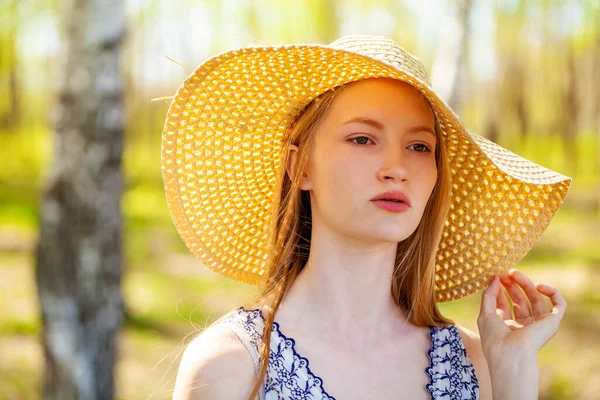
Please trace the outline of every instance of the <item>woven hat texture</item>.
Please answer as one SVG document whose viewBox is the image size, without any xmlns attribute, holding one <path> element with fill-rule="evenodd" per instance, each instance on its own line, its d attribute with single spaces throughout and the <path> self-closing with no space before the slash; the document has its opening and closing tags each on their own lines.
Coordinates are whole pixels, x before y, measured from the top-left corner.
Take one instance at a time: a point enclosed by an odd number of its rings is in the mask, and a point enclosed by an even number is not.
<svg viewBox="0 0 600 400">
<path fill-rule="evenodd" d="M 271 212 L 284 135 L 288 126 L 305 106 L 322 93 L 347 82 L 376 77 L 394 78 L 414 86 L 429 100 L 439 124 L 448 155 L 452 179 L 451 205 L 436 257 L 436 300 L 440 302 L 458 299 L 486 287 L 492 273 L 501 274 L 516 264 L 537 241 L 564 200 L 571 178 L 531 162 L 468 130 L 451 109 L 434 91 L 423 63 L 386 36 L 345 36 L 330 44 L 252 45 L 218 54 L 204 62 L 184 81 L 171 102 L 164 127 L 162 141 L 162 174 L 169 208 L 178 232 L 191 252 L 208 267 L 223 275 L 257 285 L 266 277 Z"/>
</svg>

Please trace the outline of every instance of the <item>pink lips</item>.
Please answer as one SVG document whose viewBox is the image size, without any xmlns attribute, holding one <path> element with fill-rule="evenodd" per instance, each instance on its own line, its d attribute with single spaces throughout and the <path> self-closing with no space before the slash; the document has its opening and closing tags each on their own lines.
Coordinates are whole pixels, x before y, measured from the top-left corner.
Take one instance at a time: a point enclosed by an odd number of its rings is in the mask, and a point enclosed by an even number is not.
<svg viewBox="0 0 600 400">
<path fill-rule="evenodd" d="M 410 199 L 403 192 L 399 191 L 391 191 L 382 193 L 375 197 L 371 201 L 378 207 L 384 209 L 388 211 L 397 212 L 402 212 L 408 210 L 410 207 Z"/>
<path fill-rule="evenodd" d="M 373 200 L 373 203 L 378 207 L 384 209 L 388 211 L 397 212 L 402 212 L 407 210 L 411 207 L 404 203 L 400 203 L 391 201 L 381 200 Z"/>
</svg>

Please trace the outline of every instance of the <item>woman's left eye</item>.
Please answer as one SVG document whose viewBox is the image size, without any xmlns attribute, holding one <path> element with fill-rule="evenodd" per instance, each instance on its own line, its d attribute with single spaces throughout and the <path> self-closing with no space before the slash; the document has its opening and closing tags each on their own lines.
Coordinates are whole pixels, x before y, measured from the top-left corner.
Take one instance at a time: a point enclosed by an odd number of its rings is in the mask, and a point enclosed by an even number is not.
<svg viewBox="0 0 600 400">
<path fill-rule="evenodd" d="M 418 143 L 410 146 L 408 147 L 415 146 L 420 146 L 421 149 L 424 149 L 422 150 L 416 150 L 419 152 L 429 152 L 431 151 L 427 145 L 419 143 Z"/>
<path fill-rule="evenodd" d="M 368 141 L 372 140 L 371 139 L 365 136 L 358 136 L 360 137 L 355 137 L 349 140 L 356 144 L 360 144 L 362 145 L 367 144 L 364 140 Z M 360 139 L 362 143 L 358 143 L 354 141 L 358 139 L 359 141 Z"/>
</svg>

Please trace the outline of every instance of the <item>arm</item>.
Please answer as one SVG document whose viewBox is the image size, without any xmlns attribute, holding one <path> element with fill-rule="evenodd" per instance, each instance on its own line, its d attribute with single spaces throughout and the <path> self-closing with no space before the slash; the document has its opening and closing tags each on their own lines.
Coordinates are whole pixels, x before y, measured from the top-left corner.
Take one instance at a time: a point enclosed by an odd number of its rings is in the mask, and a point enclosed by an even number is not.
<svg viewBox="0 0 600 400">
<path fill-rule="evenodd" d="M 177 376 L 173 396 L 173 400 L 212 399 L 219 400 L 232 399 L 247 400 L 255 375 L 253 360 L 245 347 L 235 334 L 226 327 L 215 325 L 207 329 L 189 343 L 182 357 Z"/>
<path fill-rule="evenodd" d="M 493 392 L 493 400 L 504 400 L 513 399 L 518 400 L 525 399 L 537 400 L 539 392 L 540 373 L 535 355 L 519 354 L 514 354 L 503 357 L 505 361 L 492 366 L 490 370 Z"/>
</svg>

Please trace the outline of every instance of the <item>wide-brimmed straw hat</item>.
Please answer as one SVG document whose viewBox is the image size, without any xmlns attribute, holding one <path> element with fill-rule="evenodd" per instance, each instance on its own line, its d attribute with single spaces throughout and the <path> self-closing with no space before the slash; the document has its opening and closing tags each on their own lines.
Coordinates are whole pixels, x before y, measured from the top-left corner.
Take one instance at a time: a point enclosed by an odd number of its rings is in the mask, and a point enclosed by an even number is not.
<svg viewBox="0 0 600 400">
<path fill-rule="evenodd" d="M 259 285 L 266 277 L 274 194 L 280 163 L 284 134 L 295 117 L 317 96 L 342 84 L 368 78 L 385 77 L 403 81 L 418 89 L 429 101 L 440 126 L 450 165 L 452 184 L 451 205 L 436 258 L 435 281 L 437 302 L 443 302 L 461 298 L 486 287 L 492 274 L 501 274 L 516 264 L 537 241 L 562 203 L 572 179 L 531 162 L 468 130 L 451 109 L 433 90 L 426 70 L 421 61 L 388 37 L 355 35 L 341 38 L 330 44 L 251 45 L 219 54 L 202 63 L 182 84 L 170 104 L 162 137 L 162 171 L 169 208 L 178 231 L 190 251 L 208 267 L 224 276 Z"/>
</svg>

